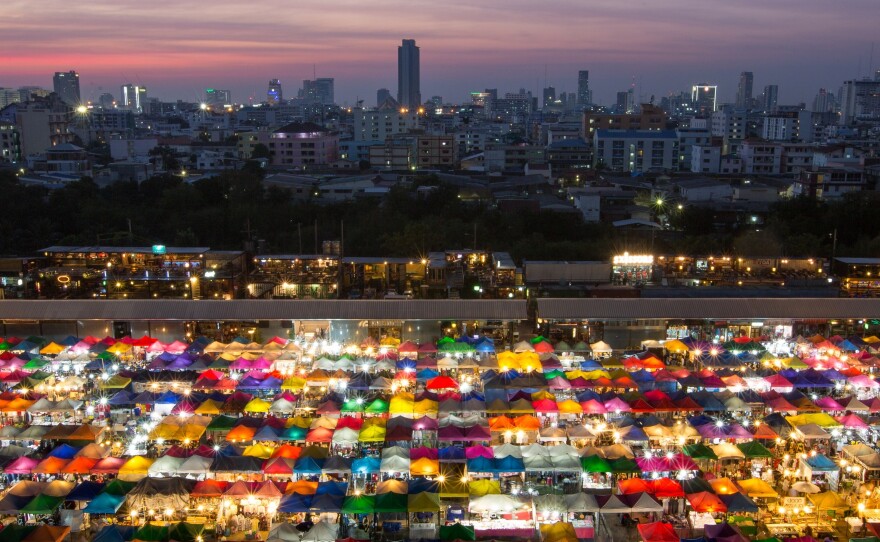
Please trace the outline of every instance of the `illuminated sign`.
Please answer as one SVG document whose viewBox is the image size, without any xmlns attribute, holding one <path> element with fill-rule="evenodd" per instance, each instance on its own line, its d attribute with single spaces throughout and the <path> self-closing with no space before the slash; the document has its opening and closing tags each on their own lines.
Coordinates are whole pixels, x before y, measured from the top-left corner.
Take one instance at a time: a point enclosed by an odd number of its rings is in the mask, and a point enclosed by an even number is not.
<svg viewBox="0 0 880 542">
<path fill-rule="evenodd" d="M 614 256 L 613 261 L 613 265 L 652 265 L 654 261 L 654 255 L 630 255 L 627 251 L 622 255 Z"/>
<path fill-rule="evenodd" d="M 159 244 L 157 245 L 153 245 L 152 248 L 152 253 L 156 255 L 162 255 L 166 254 L 166 246 L 164 245 Z"/>
<path fill-rule="evenodd" d="M 67 275 L 60 275 L 57 277 L 57 281 L 62 284 L 66 284 L 70 283 L 71 278 Z"/>
</svg>

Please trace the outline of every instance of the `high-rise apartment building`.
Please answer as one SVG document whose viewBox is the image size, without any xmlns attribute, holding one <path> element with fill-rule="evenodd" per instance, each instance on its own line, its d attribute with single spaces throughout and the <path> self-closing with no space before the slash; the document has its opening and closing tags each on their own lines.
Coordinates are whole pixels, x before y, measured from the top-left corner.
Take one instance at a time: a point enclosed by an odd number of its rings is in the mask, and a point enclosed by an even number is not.
<svg viewBox="0 0 880 542">
<path fill-rule="evenodd" d="M 221 108 L 232 103 L 230 90 L 210 88 L 205 89 L 206 98 L 205 103 L 215 108 Z"/>
<path fill-rule="evenodd" d="M 764 112 L 773 112 L 776 108 L 778 104 L 778 85 L 766 85 L 762 94 L 762 108 Z"/>
<path fill-rule="evenodd" d="M 822 113 L 828 112 L 836 110 L 836 102 L 834 94 L 828 91 L 824 88 L 820 88 L 813 101 L 812 107 L 811 111 Z"/>
<path fill-rule="evenodd" d="M 73 106 L 77 106 L 81 104 L 81 98 L 79 76 L 77 72 L 72 70 L 68 72 L 55 72 L 53 79 L 53 88 L 55 93 L 66 103 Z"/>
<path fill-rule="evenodd" d="M 334 78 L 318 78 L 314 80 L 303 80 L 303 86 L 298 97 L 310 103 L 325 104 L 331 104 L 335 103 L 334 96 Z"/>
<path fill-rule="evenodd" d="M 401 106 L 410 109 L 417 110 L 421 104 L 420 81 L 420 49 L 416 45 L 415 40 L 409 39 L 404 39 L 401 46 L 398 47 L 398 95 L 397 100 Z"/>
<path fill-rule="evenodd" d="M 278 79 L 273 79 L 269 81 L 267 93 L 267 102 L 271 105 L 275 105 L 281 103 L 283 100 L 283 95 L 281 81 Z"/>
<path fill-rule="evenodd" d="M 589 86 L 589 70 L 582 70 L 578 72 L 577 105 L 587 106 L 592 104 L 592 93 Z"/>
<path fill-rule="evenodd" d="M 739 109 L 750 109 L 752 105 L 753 96 L 753 72 L 745 71 L 740 74 L 739 83 L 736 98 L 736 107 Z"/>
<path fill-rule="evenodd" d="M 855 80 L 845 81 L 841 90 L 840 101 L 840 124 L 847 125 L 859 120 L 866 121 L 875 121 L 880 120 L 880 81 L 874 81 L 867 79 Z"/>
<path fill-rule="evenodd" d="M 555 102 L 556 98 L 556 89 L 551 86 L 543 89 L 543 107 L 549 107 Z"/>
<path fill-rule="evenodd" d="M 703 84 L 693 85 L 691 99 L 694 107 L 697 113 L 703 116 L 711 116 L 717 107 L 717 86 L 704 83 Z"/>
<path fill-rule="evenodd" d="M 137 113 L 143 112 L 143 107 L 147 97 L 147 90 L 146 88 L 129 83 L 121 86 L 121 107 L 129 109 Z"/>
</svg>

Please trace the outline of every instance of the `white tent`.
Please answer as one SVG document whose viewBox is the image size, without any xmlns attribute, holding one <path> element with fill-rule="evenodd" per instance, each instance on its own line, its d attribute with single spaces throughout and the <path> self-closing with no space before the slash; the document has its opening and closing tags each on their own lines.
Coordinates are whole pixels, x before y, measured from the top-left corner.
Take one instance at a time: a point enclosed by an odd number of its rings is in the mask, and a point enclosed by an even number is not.
<svg viewBox="0 0 880 542">
<path fill-rule="evenodd" d="M 590 348 L 593 353 L 600 354 L 609 354 L 613 352 L 612 347 L 603 341 L 598 341 L 598 342 L 590 344 Z"/>
<path fill-rule="evenodd" d="M 166 455 L 159 458 L 148 467 L 148 475 L 155 477 L 165 474 L 172 474 L 179 471 L 179 467 L 185 462 L 185 459 Z"/>
<path fill-rule="evenodd" d="M 497 445 L 493 447 L 493 453 L 495 458 L 502 458 L 510 456 L 517 458 L 522 458 L 522 453 L 520 447 L 512 444 L 506 443 L 507 444 Z"/>
<path fill-rule="evenodd" d="M 579 453 L 577 449 L 570 445 L 566 444 L 561 444 L 563 445 L 558 445 L 549 447 L 550 455 L 554 457 L 566 455 L 574 457 L 578 457 Z"/>
<path fill-rule="evenodd" d="M 718 458 L 719 459 L 726 459 L 737 458 L 744 459 L 745 457 L 744 453 L 739 448 L 728 442 L 724 442 L 710 447 Z"/>
<path fill-rule="evenodd" d="M 521 507 L 521 503 L 512 497 L 507 495 L 494 494 L 490 494 L 470 500 L 469 505 L 469 511 L 472 513 L 495 512 L 511 512 Z"/>
<path fill-rule="evenodd" d="M 301 539 L 304 542 L 333 542 L 337 539 L 338 525 L 320 521 L 313 526 Z"/>
<path fill-rule="evenodd" d="M 523 340 L 518 343 L 512 348 L 515 353 L 530 352 L 534 352 L 534 348 L 532 344 L 527 341 Z"/>
<path fill-rule="evenodd" d="M 350 427 L 346 427 L 334 431 L 332 438 L 333 444 L 343 445 L 344 446 L 357 444 L 359 432 Z"/>
<path fill-rule="evenodd" d="M 408 457 L 392 456 L 391 457 L 383 458 L 380 465 L 380 472 L 385 473 L 408 473 L 410 470 L 410 460 Z"/>
<path fill-rule="evenodd" d="M 541 455 L 533 455 L 531 456 L 525 456 L 524 459 L 525 471 L 550 471 L 555 470 L 549 456 Z"/>
<path fill-rule="evenodd" d="M 817 424 L 810 423 L 796 426 L 793 432 L 803 440 L 813 440 L 830 438 L 830 434 Z"/>
<path fill-rule="evenodd" d="M 599 507 L 594 495 L 582 493 L 578 493 L 565 495 L 563 496 L 568 512 L 580 513 L 581 512 L 594 512 L 599 511 Z"/>
<path fill-rule="evenodd" d="M 542 442 L 565 442 L 567 439 L 566 431 L 558 427 L 547 427 L 541 429 L 539 432 L 538 440 Z"/>
<path fill-rule="evenodd" d="M 554 471 L 578 472 L 582 472 L 582 467 L 578 459 L 568 454 L 551 456 L 551 461 Z"/>
<path fill-rule="evenodd" d="M 632 506 L 632 513 L 640 513 L 663 512 L 663 505 L 650 495 L 647 493 L 642 493 L 638 499 Z"/>
<path fill-rule="evenodd" d="M 178 467 L 177 472 L 181 474 L 188 474 L 199 475 L 211 473 L 212 458 L 194 455 L 188 458 Z"/>
</svg>

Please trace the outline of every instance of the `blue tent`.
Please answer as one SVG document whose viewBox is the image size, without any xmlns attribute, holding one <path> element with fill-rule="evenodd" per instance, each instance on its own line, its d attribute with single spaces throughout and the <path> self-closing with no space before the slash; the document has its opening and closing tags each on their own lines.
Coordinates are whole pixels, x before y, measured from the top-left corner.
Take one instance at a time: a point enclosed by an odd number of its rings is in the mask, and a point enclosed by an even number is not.
<svg viewBox="0 0 880 542">
<path fill-rule="evenodd" d="M 816 456 L 807 456 L 806 462 L 811 468 L 813 470 L 826 472 L 839 470 L 839 466 L 829 458 L 823 454 L 817 454 Z"/>
<path fill-rule="evenodd" d="M 466 461 L 466 454 L 464 448 L 459 446 L 447 446 L 449 447 L 439 448 L 438 452 L 440 460 L 445 462 Z"/>
<path fill-rule="evenodd" d="M 73 447 L 67 444 L 61 444 L 51 451 L 49 454 L 50 457 L 54 457 L 62 459 L 73 459 L 79 451 L 79 448 Z"/>
<path fill-rule="evenodd" d="M 346 495 L 348 488 L 348 483 L 344 482 L 327 481 L 325 482 L 320 482 L 316 491 L 315 495 L 318 496 L 327 494 L 341 496 Z"/>
<path fill-rule="evenodd" d="M 416 477 L 408 481 L 408 494 L 413 495 L 423 492 L 435 493 L 439 493 L 439 482 L 421 477 Z"/>
<path fill-rule="evenodd" d="M 380 472 L 380 467 L 381 463 L 380 459 L 373 457 L 366 457 L 355 459 L 352 464 L 352 473 L 359 474 L 367 474 Z"/>
<path fill-rule="evenodd" d="M 294 467 L 294 473 L 301 474 L 322 474 L 322 466 L 324 461 L 309 457 L 301 457 L 296 460 Z"/>
<path fill-rule="evenodd" d="M 476 345 L 476 350 L 481 353 L 495 353 L 495 345 L 490 342 L 481 342 Z"/>
<path fill-rule="evenodd" d="M 159 397 L 155 399 L 155 404 L 169 404 L 176 405 L 181 399 L 179 395 L 174 393 L 170 391 L 165 391 L 167 392 L 162 393 Z"/>
<path fill-rule="evenodd" d="M 137 528 L 135 526 L 115 525 L 106 525 L 92 540 L 92 542 L 125 542 L 132 539 Z"/>
<path fill-rule="evenodd" d="M 71 335 L 60 341 L 56 343 L 62 346 L 65 346 L 70 347 L 75 345 L 80 342 L 80 339 Z"/>
<path fill-rule="evenodd" d="M 121 406 L 134 405 L 133 398 L 134 398 L 134 394 L 125 390 L 121 390 L 108 399 L 108 404 L 112 406 Z"/>
<path fill-rule="evenodd" d="M 438 371 L 428 368 L 424 368 L 419 370 L 415 377 L 420 380 L 427 380 L 435 377 L 439 375 Z"/>
<path fill-rule="evenodd" d="M 340 495 L 333 493 L 326 493 L 324 494 L 316 494 L 313 498 L 311 504 L 311 511 L 316 512 L 340 512 L 346 495 Z"/>
<path fill-rule="evenodd" d="M 416 370 L 416 361 L 408 358 L 404 358 L 396 361 L 396 368 L 400 370 L 407 369 Z"/>
<path fill-rule="evenodd" d="M 91 481 L 84 481 L 75 487 L 65 498 L 65 500 L 72 501 L 91 501 L 103 491 L 105 484 Z"/>
<path fill-rule="evenodd" d="M 294 493 L 289 495 L 284 495 L 281 500 L 277 510 L 280 512 L 289 513 L 296 513 L 309 512 L 312 504 L 313 498 L 311 495 L 302 495 Z"/>
<path fill-rule="evenodd" d="M 740 493 L 733 493 L 735 494 L 719 495 L 719 497 L 722 501 L 726 505 L 728 512 L 755 513 L 759 512 L 759 508 L 755 502 L 747 496 Z"/>
<path fill-rule="evenodd" d="M 115 495 L 107 493 L 102 493 L 89 503 L 84 510 L 85 513 L 94 514 L 115 514 L 125 501 L 125 495 Z"/>
<path fill-rule="evenodd" d="M 497 467 L 494 460 L 481 456 L 467 460 L 467 468 L 468 472 L 487 473 L 493 473 L 497 472 Z"/>
<path fill-rule="evenodd" d="M 851 340 L 845 339 L 836 346 L 841 350 L 846 351 L 858 351 L 859 347 L 854 344 Z"/>
<path fill-rule="evenodd" d="M 518 473 L 525 472 L 524 462 L 522 458 L 518 458 L 511 456 L 507 456 L 496 460 L 496 465 L 498 472 L 511 473 Z"/>
</svg>

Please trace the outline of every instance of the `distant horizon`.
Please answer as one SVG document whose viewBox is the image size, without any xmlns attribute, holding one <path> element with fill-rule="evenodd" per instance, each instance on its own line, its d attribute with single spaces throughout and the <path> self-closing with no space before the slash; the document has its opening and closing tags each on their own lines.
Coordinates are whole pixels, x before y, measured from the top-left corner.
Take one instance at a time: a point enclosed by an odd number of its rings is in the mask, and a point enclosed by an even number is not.
<svg viewBox="0 0 880 542">
<path fill-rule="evenodd" d="M 622 7 L 609 0 L 597 0 L 587 8 L 575 0 L 558 0 L 550 7 L 519 0 L 491 0 L 475 6 L 460 0 L 420 8 L 417 13 L 400 0 L 377 0 L 367 8 L 352 0 L 334 0 L 333 5 L 305 0 L 293 10 L 280 10 L 260 0 L 247 11 L 227 0 L 219 0 L 207 8 L 193 0 L 156 0 L 148 6 L 122 6 L 108 0 L 97 0 L 78 7 L 52 0 L 35 5 L 25 0 L 6 0 L 0 50 L 8 52 L 0 60 L 0 87 L 38 86 L 51 89 L 53 72 L 75 70 L 80 74 L 82 98 L 93 102 L 106 91 L 118 98 L 120 86 L 129 82 L 147 87 L 149 96 L 167 100 L 203 101 L 206 88 L 229 89 L 234 103 L 263 102 L 270 79 L 281 78 L 285 98 L 294 98 L 304 79 L 334 77 L 337 104 L 352 106 L 360 98 L 366 107 L 375 105 L 377 89 L 386 88 L 396 97 L 397 47 L 403 39 L 414 39 L 421 50 L 422 101 L 439 94 L 445 103 L 466 103 L 469 93 L 495 87 L 502 94 L 524 88 L 540 98 L 543 87 L 554 86 L 558 92 L 576 92 L 578 70 L 588 70 L 595 103 L 612 106 L 617 92 L 635 85 L 638 102 L 690 90 L 692 84 L 710 83 L 719 87 L 719 103 L 734 102 L 740 71 L 754 72 L 753 96 L 759 96 L 765 85 L 779 85 L 779 104 L 810 103 L 820 87 L 836 94 L 843 81 L 873 75 L 880 61 L 880 49 L 872 56 L 877 24 L 876 0 L 850 0 L 845 9 L 816 0 L 740 1 L 732 5 L 707 5 L 691 0 L 669 0 L 659 12 L 642 6 Z"/>
</svg>

